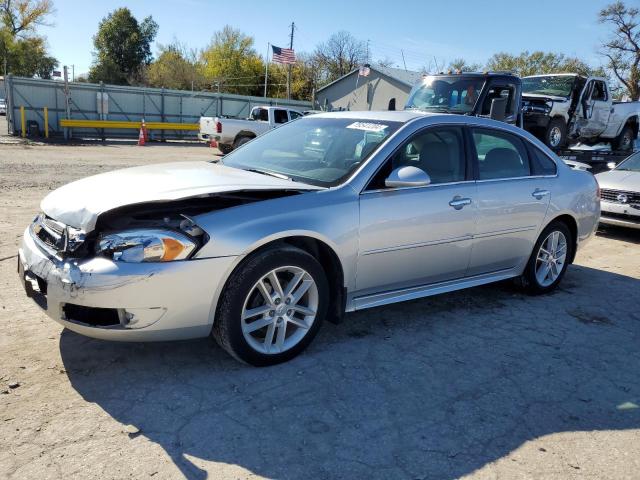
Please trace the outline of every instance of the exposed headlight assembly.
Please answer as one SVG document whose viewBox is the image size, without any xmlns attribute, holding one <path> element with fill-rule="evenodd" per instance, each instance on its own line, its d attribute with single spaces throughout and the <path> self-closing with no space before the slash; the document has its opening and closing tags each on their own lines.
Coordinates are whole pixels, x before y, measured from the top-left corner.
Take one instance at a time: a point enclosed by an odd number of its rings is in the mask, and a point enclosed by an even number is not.
<svg viewBox="0 0 640 480">
<path fill-rule="evenodd" d="M 98 239 L 96 250 L 98 254 L 108 256 L 118 261 L 137 263 L 142 262 L 163 262 L 187 259 L 196 248 L 197 244 L 187 236 L 173 230 L 155 229 L 138 229 L 127 231 L 105 234 Z"/>
</svg>

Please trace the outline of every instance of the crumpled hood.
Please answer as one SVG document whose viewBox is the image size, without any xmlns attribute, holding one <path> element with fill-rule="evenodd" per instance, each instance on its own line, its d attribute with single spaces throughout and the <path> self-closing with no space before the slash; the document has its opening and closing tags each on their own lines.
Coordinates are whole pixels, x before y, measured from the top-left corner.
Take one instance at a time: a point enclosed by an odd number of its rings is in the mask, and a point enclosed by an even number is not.
<svg viewBox="0 0 640 480">
<path fill-rule="evenodd" d="M 603 172 L 596 175 L 597 180 L 600 188 L 640 192 L 640 172 L 620 170 L 611 170 L 613 171 Z"/>
<path fill-rule="evenodd" d="M 89 177 L 70 183 L 55 190 L 45 197 L 41 203 L 41 208 L 44 213 L 54 219 L 76 228 L 89 232 L 94 229 L 99 215 L 119 207 L 141 203 L 176 200 L 225 192 L 259 190 L 316 190 L 322 188 L 212 163 L 197 161 L 159 164 L 122 169 Z"/>
</svg>

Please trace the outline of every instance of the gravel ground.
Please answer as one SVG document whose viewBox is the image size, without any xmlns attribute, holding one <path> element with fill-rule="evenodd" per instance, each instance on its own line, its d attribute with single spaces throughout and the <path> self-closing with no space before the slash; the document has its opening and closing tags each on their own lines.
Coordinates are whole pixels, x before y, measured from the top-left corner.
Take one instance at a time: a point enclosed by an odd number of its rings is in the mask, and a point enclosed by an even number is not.
<svg viewBox="0 0 640 480">
<path fill-rule="evenodd" d="M 74 478 L 230 478 L 355 479 L 549 478 L 633 479 L 640 470 L 640 311 L 640 233 L 612 230 L 599 234 L 581 251 L 557 293 L 544 297 L 526 297 L 506 283 L 350 314 L 342 325 L 326 324 L 306 354 L 287 364 L 260 370 L 239 364 L 208 340 L 153 344 L 115 344 L 88 339 L 63 330 L 22 293 L 16 274 L 16 251 L 23 229 L 38 210 L 38 202 L 49 190 L 79 177 L 125 166 L 164 161 L 211 158 L 211 149 L 197 145 L 108 146 L 8 145 L 0 140 L 0 394 L 0 478 L 21 479 Z"/>
</svg>

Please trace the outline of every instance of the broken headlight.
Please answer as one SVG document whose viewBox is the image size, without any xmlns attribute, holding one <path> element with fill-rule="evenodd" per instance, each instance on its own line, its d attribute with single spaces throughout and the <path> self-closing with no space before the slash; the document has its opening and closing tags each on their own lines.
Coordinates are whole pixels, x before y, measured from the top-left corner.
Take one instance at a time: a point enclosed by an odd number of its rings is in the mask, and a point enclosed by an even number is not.
<svg viewBox="0 0 640 480">
<path fill-rule="evenodd" d="M 113 258 L 113 260 L 127 262 L 163 262 L 187 259 L 198 245 L 189 237 L 173 230 L 155 229 L 138 229 L 114 233 L 105 234 L 98 238 L 96 253 Z"/>
</svg>

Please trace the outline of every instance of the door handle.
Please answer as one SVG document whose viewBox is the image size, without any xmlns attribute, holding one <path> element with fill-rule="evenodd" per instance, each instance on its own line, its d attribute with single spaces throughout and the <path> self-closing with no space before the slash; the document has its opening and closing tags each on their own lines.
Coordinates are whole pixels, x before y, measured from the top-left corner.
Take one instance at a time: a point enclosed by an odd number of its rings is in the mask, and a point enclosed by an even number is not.
<svg viewBox="0 0 640 480">
<path fill-rule="evenodd" d="M 539 189 L 536 189 L 532 194 L 533 197 L 539 200 L 546 196 L 547 196 L 551 193 L 547 190 Z"/>
<path fill-rule="evenodd" d="M 450 206 L 457 210 L 461 210 L 464 206 L 469 205 L 473 202 L 470 198 L 464 198 L 459 196 L 455 196 L 449 203 Z"/>
</svg>

